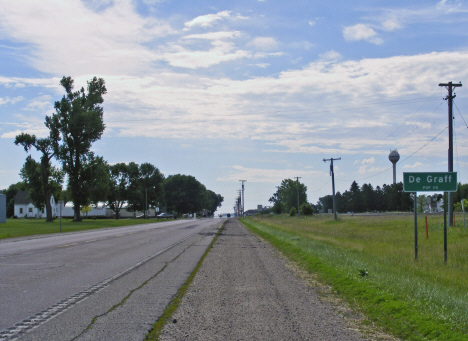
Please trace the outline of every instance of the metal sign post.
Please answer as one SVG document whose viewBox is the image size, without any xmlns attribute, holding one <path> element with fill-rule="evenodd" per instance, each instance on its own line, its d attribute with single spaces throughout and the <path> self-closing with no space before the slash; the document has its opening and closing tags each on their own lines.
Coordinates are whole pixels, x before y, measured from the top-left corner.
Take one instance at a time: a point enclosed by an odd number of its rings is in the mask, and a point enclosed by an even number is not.
<svg viewBox="0 0 468 341">
<path fill-rule="evenodd" d="M 414 240 L 415 256 L 415 260 L 419 259 L 418 258 L 418 238 L 417 219 L 417 192 L 414 192 L 414 213 L 415 211 L 414 218 Z"/>
<path fill-rule="evenodd" d="M 447 224 L 446 220 L 447 208 L 447 192 L 453 192 L 457 191 L 457 172 L 412 172 L 410 173 L 403 173 L 403 180 L 404 178 L 403 189 L 406 192 L 414 192 L 414 218 L 415 228 L 414 226 L 415 234 L 415 258 L 417 261 L 418 255 L 417 223 L 417 191 L 428 192 L 444 192 L 444 262 L 447 263 Z"/>
<path fill-rule="evenodd" d="M 463 214 L 463 225 L 464 229 L 466 227 L 465 224 L 465 211 L 464 198 L 463 200 L 462 198 L 461 203 Z"/>
</svg>

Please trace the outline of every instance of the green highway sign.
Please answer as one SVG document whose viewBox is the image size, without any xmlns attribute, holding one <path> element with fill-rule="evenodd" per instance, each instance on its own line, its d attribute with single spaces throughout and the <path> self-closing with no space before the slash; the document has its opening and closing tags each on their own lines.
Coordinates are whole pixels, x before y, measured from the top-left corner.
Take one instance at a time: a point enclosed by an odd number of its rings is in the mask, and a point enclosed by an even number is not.
<svg viewBox="0 0 468 341">
<path fill-rule="evenodd" d="M 403 190 L 406 192 L 422 192 L 426 191 L 433 192 L 455 192 L 457 189 L 457 172 L 419 172 L 407 173 L 403 173 L 404 182 L 404 186 Z"/>
</svg>

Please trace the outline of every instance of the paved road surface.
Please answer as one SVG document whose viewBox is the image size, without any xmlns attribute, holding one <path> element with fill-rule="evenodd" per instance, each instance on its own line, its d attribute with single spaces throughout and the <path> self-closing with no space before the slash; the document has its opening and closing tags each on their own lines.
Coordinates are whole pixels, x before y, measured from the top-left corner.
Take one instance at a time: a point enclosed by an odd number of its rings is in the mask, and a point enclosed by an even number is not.
<svg viewBox="0 0 468 341">
<path fill-rule="evenodd" d="M 142 340 L 178 289 L 185 281 L 205 251 L 223 221 L 219 219 L 176 221 L 48 236 L 20 238 L 0 241 L 0 341 L 7 340 Z"/>
<path fill-rule="evenodd" d="M 319 300 L 317 293 L 285 267 L 285 262 L 277 256 L 268 243 L 260 241 L 236 220 L 228 220 L 222 233 L 208 255 L 174 316 L 174 322 L 165 326 L 160 340 L 311 340 L 344 340 L 349 341 L 362 340 L 359 334 L 347 327 L 342 317 L 336 313 L 330 305 Z"/>
</svg>

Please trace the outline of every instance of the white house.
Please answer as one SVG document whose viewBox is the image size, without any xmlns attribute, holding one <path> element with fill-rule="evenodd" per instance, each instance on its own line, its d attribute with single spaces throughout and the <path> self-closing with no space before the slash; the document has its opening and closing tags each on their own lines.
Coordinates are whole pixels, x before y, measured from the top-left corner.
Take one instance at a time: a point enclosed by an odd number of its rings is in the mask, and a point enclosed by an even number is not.
<svg viewBox="0 0 468 341">
<path fill-rule="evenodd" d="M 14 215 L 20 218 L 26 217 L 29 218 L 45 218 L 46 216 L 45 208 L 41 210 L 35 207 L 28 195 L 29 193 L 26 191 L 18 191 L 15 197 L 14 204 Z M 57 206 L 53 195 L 51 198 L 52 216 L 55 217 L 57 216 Z"/>
<path fill-rule="evenodd" d="M 19 191 L 15 197 L 14 208 L 14 215 L 20 218 L 45 218 L 46 216 L 45 208 L 41 210 L 35 207 L 31 200 L 29 199 L 27 191 Z M 69 202 L 65 203 L 61 208 L 59 203 L 55 201 L 54 197 L 52 195 L 51 199 L 52 217 L 59 217 L 68 217 L 72 218 L 74 216 L 73 203 Z M 115 217 L 115 212 L 103 203 L 99 203 L 96 205 L 91 205 L 91 210 L 87 213 L 81 213 L 81 217 L 105 217 L 110 218 Z M 132 212 L 127 210 L 127 206 L 125 203 L 120 212 L 120 218 L 131 218 L 139 216 L 143 214 L 143 212 Z M 157 213 L 154 208 L 148 208 L 148 216 L 155 217 Z"/>
</svg>

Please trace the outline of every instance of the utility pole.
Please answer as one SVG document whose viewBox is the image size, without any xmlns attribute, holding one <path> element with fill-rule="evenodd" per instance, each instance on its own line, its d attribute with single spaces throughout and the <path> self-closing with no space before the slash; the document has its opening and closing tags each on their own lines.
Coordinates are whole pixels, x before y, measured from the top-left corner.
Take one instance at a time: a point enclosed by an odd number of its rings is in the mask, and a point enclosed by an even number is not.
<svg viewBox="0 0 468 341">
<path fill-rule="evenodd" d="M 448 171 L 453 173 L 453 113 L 452 109 L 453 103 L 453 99 L 457 96 L 453 92 L 453 88 L 462 86 L 461 82 L 457 84 L 453 84 L 451 81 L 447 83 L 440 83 L 439 86 L 447 87 L 446 88 L 448 91 L 448 96 L 444 99 L 448 101 L 448 114 L 449 134 L 449 138 L 448 161 Z M 448 210 L 449 226 L 453 226 L 453 196 L 451 192 L 448 192 Z"/>
<path fill-rule="evenodd" d="M 244 203 L 245 205 L 244 198 L 244 182 L 247 182 L 247 180 L 240 180 L 238 181 L 242 182 L 242 217 L 244 217 L 245 208 Z"/>
<path fill-rule="evenodd" d="M 298 180 L 302 177 L 294 177 L 296 178 L 297 190 L 297 214 L 299 219 L 299 206 L 300 208 L 299 201 L 299 182 Z"/>
<path fill-rule="evenodd" d="M 334 176 L 333 161 L 340 160 L 341 160 L 341 156 L 340 158 L 332 159 L 334 158 L 327 159 L 323 159 L 324 162 L 330 161 L 331 162 L 330 167 L 330 174 L 332 177 L 332 181 L 333 199 L 333 204 L 334 220 L 337 220 L 336 204 L 335 195 L 335 189 Z"/>
<path fill-rule="evenodd" d="M 242 201 L 241 190 L 238 190 L 238 196 L 236 200 L 237 200 L 237 208 L 238 206 L 237 214 L 238 218 L 240 216 L 242 216 Z"/>
</svg>

